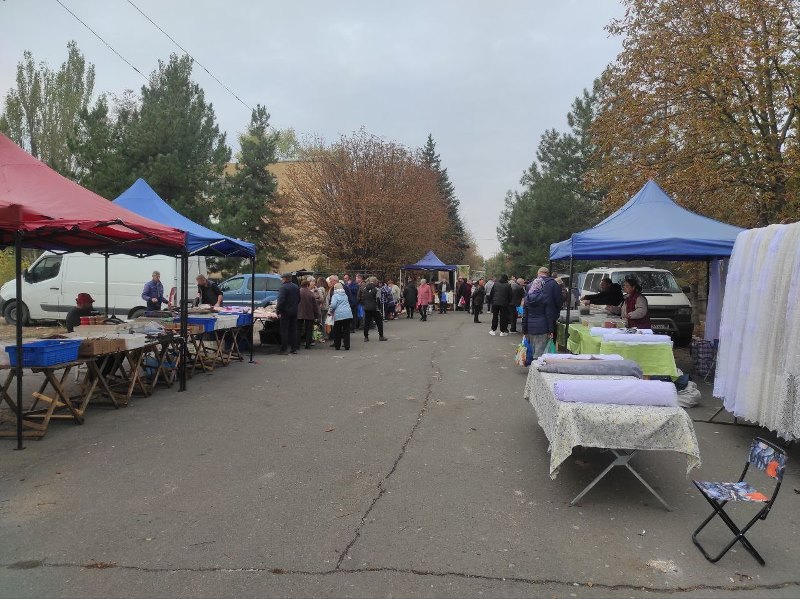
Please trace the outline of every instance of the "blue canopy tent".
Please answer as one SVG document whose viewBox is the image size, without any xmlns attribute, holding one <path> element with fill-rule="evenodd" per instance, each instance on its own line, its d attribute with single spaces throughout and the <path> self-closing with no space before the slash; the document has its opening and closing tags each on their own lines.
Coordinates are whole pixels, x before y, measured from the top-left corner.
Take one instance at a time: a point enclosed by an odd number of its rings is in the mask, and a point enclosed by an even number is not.
<svg viewBox="0 0 800 599">
<path fill-rule="evenodd" d="M 590 229 L 574 234 L 569 239 L 550 245 L 550 261 L 570 259 L 570 281 L 573 281 L 573 260 L 631 260 L 647 258 L 681 261 L 707 261 L 707 271 L 711 260 L 730 257 L 737 235 L 745 229 L 714 220 L 687 210 L 676 204 L 656 182 L 650 179 L 624 206 Z M 569 316 L 569 303 L 567 309 L 567 322 Z"/>
<path fill-rule="evenodd" d="M 446 265 L 440 260 L 432 250 L 429 250 L 421 260 L 414 264 L 408 265 L 401 267 L 404 270 L 424 270 L 447 271 L 455 271 L 458 267 L 455 265 Z"/>
<path fill-rule="evenodd" d="M 696 261 L 730 257 L 736 237 L 743 229 L 689 211 L 675 203 L 652 178 L 624 206 L 592 228 L 572 235 L 570 239 L 550 245 L 550 260 L 573 259 L 594 260 L 656 258 L 663 260 Z"/>
<path fill-rule="evenodd" d="M 400 269 L 400 275 L 401 287 L 403 284 L 403 270 L 413 270 L 434 271 L 436 272 L 443 271 L 450 273 L 457 271 L 457 265 L 448 265 L 442 262 L 436 255 L 433 250 L 429 250 L 424 257 L 414 264 L 403 265 Z M 448 279 L 452 289 L 454 286 L 454 282 L 451 275 Z"/>
<path fill-rule="evenodd" d="M 158 195 L 143 179 L 139 178 L 134 184 L 116 198 L 113 203 L 162 224 L 171 226 L 186 232 L 186 248 L 189 255 L 255 258 L 255 244 L 229 237 L 209 229 L 192 221 L 175 210 Z"/>
<path fill-rule="evenodd" d="M 250 258 L 252 274 L 255 275 L 255 244 L 226 236 L 198 224 L 179 213 L 163 200 L 143 179 L 139 178 L 126 190 L 115 199 L 113 203 L 161 224 L 168 225 L 186 233 L 186 250 L 183 255 L 181 273 L 181 332 L 184 339 L 186 334 L 188 283 L 188 256 L 207 256 Z M 185 355 L 182 361 L 180 390 L 185 390 Z M 251 312 L 254 306 L 254 287 L 251 291 Z M 253 346 L 250 338 L 250 361 L 253 362 Z"/>
</svg>

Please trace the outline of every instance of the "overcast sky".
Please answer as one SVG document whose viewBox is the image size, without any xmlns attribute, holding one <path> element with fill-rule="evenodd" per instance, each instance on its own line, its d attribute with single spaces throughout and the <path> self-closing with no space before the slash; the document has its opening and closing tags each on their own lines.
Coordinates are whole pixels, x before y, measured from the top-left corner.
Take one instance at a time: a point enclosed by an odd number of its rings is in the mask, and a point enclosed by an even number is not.
<svg viewBox="0 0 800 599">
<path fill-rule="evenodd" d="M 422 147 L 430 132 L 461 202 L 463 219 L 486 257 L 500 250 L 495 231 L 506 191 L 519 188 L 519 177 L 534 159 L 540 136 L 547 128 L 565 129 L 569 105 L 617 55 L 622 43 L 603 29 L 611 18 L 623 15 L 619 0 L 505 0 L 501 2 L 456 0 L 353 1 L 181 0 L 131 0 L 248 105 L 267 105 L 274 127 L 293 128 L 301 135 L 321 136 L 331 142 L 362 127 L 368 132 L 411 148 Z M 0 95 L 13 88 L 16 66 L 26 49 L 55 69 L 66 59 L 66 42 L 76 40 L 85 57 L 96 66 L 96 93 L 140 89 L 144 80 L 54 0 L 0 0 Z M 60 0 L 145 75 L 179 49 L 125 0 Z M 249 121 L 250 112 L 198 66 L 192 75 L 204 90 L 231 145 Z"/>
</svg>

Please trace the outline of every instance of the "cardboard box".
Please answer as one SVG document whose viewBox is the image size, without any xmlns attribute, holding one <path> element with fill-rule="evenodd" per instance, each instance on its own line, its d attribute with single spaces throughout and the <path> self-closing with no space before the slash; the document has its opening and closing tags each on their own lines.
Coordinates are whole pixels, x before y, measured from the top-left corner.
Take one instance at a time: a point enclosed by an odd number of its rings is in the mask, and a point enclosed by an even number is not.
<svg viewBox="0 0 800 599">
<path fill-rule="evenodd" d="M 79 348 L 79 356 L 85 357 L 88 356 L 100 355 L 110 353 L 117 350 L 112 349 L 112 344 L 110 340 L 106 338 L 92 338 L 90 339 L 83 339 Z"/>
</svg>

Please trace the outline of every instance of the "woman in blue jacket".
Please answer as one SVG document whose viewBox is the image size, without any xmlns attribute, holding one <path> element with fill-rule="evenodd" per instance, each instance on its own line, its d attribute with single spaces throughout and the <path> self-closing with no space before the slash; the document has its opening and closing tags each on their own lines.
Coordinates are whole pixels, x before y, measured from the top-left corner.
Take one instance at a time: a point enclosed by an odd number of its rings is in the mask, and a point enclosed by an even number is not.
<svg viewBox="0 0 800 599">
<path fill-rule="evenodd" d="M 341 283 L 335 283 L 328 313 L 334 317 L 333 331 L 334 349 L 340 350 L 343 341 L 345 351 L 350 349 L 350 340 L 351 326 L 353 315 L 350 303 L 347 295 Z"/>
<path fill-rule="evenodd" d="M 553 336 L 553 330 L 561 308 L 562 296 L 561 290 L 557 282 L 549 276 L 549 269 L 543 267 L 539 269 L 537 278 L 532 282 L 525 296 L 522 323 L 522 331 L 531 345 L 533 352 L 533 359 L 540 357 L 544 352 L 549 341 Z"/>
</svg>

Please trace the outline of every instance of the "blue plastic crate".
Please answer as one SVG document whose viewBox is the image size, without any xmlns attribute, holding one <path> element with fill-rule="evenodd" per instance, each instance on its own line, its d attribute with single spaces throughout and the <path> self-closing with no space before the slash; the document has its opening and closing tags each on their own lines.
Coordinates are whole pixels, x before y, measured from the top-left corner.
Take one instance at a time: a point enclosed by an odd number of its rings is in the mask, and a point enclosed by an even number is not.
<svg viewBox="0 0 800 599">
<path fill-rule="evenodd" d="M 40 340 L 23 344 L 22 367 L 48 366 L 77 360 L 81 340 Z M 16 345 L 6 346 L 6 351 L 9 355 L 11 366 L 17 366 L 17 350 Z"/>
<path fill-rule="evenodd" d="M 248 326 L 253 324 L 253 315 L 249 313 L 243 313 L 239 315 L 237 322 L 237 326 L 241 327 L 244 326 Z"/>
<path fill-rule="evenodd" d="M 187 324 L 200 325 L 204 326 L 204 332 L 212 332 L 215 330 L 215 326 L 216 320 L 212 317 L 208 318 L 194 317 L 187 317 Z M 173 322 L 180 322 L 180 318 L 175 318 Z"/>
</svg>

